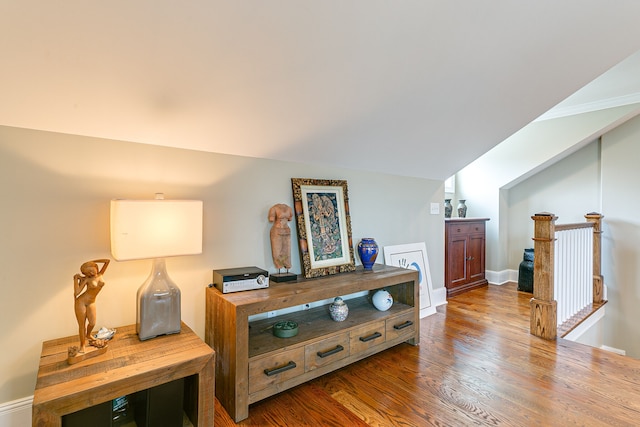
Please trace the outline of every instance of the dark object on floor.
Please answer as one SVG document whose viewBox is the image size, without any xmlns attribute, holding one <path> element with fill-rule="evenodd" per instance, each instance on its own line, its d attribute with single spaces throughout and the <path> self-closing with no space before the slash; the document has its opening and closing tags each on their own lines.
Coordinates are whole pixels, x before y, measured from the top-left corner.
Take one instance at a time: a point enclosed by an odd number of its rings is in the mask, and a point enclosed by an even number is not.
<svg viewBox="0 0 640 427">
<path fill-rule="evenodd" d="M 531 294 L 533 291 L 533 272 L 534 250 L 533 248 L 524 250 L 523 260 L 520 264 L 519 268 L 518 283 L 518 291 L 530 292 Z"/>
</svg>

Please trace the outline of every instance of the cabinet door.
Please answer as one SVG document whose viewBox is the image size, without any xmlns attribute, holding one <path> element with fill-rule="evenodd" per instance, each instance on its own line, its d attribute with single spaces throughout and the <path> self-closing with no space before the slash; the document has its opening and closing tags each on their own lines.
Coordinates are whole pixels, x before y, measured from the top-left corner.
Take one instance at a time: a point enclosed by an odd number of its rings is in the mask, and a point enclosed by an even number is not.
<svg viewBox="0 0 640 427">
<path fill-rule="evenodd" d="M 485 273 L 485 239 L 484 234 L 473 234 L 469 236 L 468 249 L 468 278 L 471 282 L 484 279 Z"/>
<path fill-rule="evenodd" d="M 447 271 L 448 275 L 447 279 L 448 287 L 453 288 L 464 284 L 468 281 L 467 264 L 468 242 L 467 235 L 460 233 L 456 233 L 449 236 L 447 260 Z"/>
</svg>

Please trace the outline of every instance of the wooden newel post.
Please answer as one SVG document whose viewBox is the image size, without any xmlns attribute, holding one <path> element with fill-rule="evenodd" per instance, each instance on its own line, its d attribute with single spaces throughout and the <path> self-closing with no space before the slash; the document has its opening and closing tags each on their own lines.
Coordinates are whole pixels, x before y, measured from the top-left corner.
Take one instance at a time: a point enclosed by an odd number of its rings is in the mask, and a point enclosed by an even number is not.
<svg viewBox="0 0 640 427">
<path fill-rule="evenodd" d="M 604 216 L 595 212 L 585 214 L 586 221 L 593 223 L 593 303 L 601 303 L 604 301 L 603 288 L 603 277 L 601 274 L 601 248 L 602 220 Z"/>
<path fill-rule="evenodd" d="M 530 333 L 542 338 L 552 340 L 557 338 L 557 303 L 554 299 L 554 262 L 555 222 L 557 218 L 553 213 L 543 212 L 530 217 L 534 220 L 534 282 L 533 297 L 530 302 L 531 311 L 530 320 Z"/>
</svg>

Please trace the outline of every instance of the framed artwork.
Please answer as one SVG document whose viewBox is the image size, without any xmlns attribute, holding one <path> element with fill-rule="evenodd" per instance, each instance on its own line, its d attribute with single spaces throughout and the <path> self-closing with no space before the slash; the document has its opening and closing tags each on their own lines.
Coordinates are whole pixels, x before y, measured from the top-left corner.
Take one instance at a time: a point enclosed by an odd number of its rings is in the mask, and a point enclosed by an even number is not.
<svg viewBox="0 0 640 427">
<path fill-rule="evenodd" d="M 301 258 L 305 277 L 310 278 L 356 270 L 355 266 L 348 198 L 347 184 L 346 180 L 324 180 L 300 178 L 292 178 L 292 185 L 294 206 Z"/>
<path fill-rule="evenodd" d="M 421 317 L 435 313 L 435 308 L 433 305 L 431 297 L 432 291 L 432 284 L 425 242 L 390 246 L 384 246 L 385 264 L 398 267 L 416 270 L 418 271 L 419 279 Z"/>
</svg>

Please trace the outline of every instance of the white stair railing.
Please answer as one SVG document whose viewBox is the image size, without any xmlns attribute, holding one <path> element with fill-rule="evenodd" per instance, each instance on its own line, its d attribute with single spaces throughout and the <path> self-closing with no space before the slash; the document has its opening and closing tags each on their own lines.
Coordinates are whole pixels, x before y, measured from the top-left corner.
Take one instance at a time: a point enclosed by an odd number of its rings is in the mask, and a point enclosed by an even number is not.
<svg viewBox="0 0 640 427">
<path fill-rule="evenodd" d="M 556 225 L 554 260 L 554 293 L 557 303 L 557 325 L 560 325 L 593 303 L 593 223 L 564 225 Z"/>
<path fill-rule="evenodd" d="M 556 217 L 553 213 L 543 212 L 532 216 L 534 223 L 534 275 L 533 298 L 531 299 L 530 332 L 534 335 L 547 339 L 556 339 L 559 331 L 562 337 L 607 302 L 603 299 L 603 278 L 601 274 L 601 228 L 603 215 L 596 213 L 585 214 L 587 222 L 576 224 L 555 225 Z"/>
</svg>

